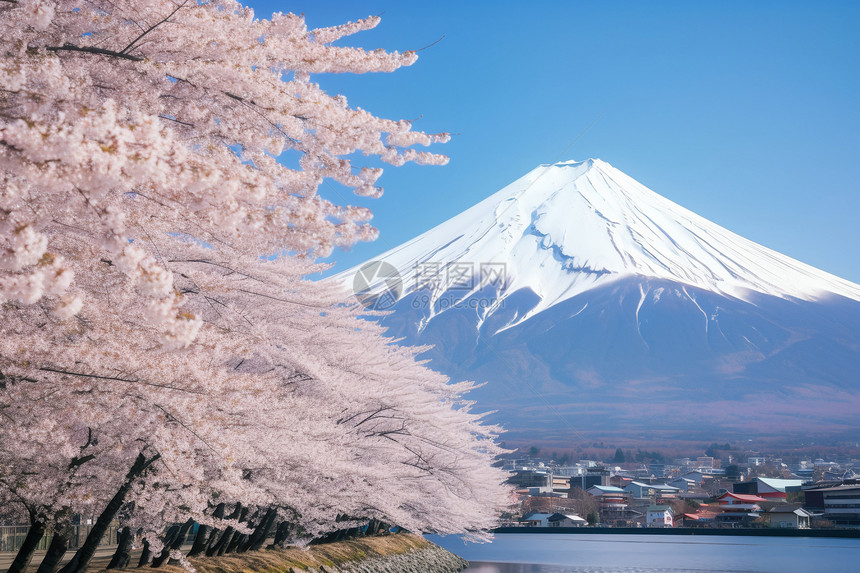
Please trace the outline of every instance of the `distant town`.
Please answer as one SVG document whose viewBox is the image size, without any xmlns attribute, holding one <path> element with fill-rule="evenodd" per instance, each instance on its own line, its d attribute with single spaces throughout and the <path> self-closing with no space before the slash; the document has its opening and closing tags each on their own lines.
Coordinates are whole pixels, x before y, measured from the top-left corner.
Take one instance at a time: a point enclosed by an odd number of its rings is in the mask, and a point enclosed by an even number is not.
<svg viewBox="0 0 860 573">
<path fill-rule="evenodd" d="M 731 448 L 713 444 L 708 455 L 665 460 L 658 454 L 632 455 L 619 448 L 611 461 L 541 459 L 535 456 L 507 459 L 504 466 L 511 474 L 509 482 L 516 487 L 517 508 L 507 515 L 504 524 L 508 527 L 590 527 L 711 528 L 748 528 L 815 529 L 860 528 L 860 460 L 849 457 L 789 460 L 757 452 L 729 452 Z"/>
</svg>

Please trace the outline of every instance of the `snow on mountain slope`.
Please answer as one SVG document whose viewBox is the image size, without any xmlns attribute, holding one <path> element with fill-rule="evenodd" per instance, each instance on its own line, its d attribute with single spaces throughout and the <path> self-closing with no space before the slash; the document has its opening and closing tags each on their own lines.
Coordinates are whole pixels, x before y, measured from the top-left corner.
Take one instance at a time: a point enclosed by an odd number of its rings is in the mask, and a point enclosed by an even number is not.
<svg viewBox="0 0 860 573">
<path fill-rule="evenodd" d="M 751 292 L 810 301 L 833 294 L 860 301 L 859 286 L 747 240 L 667 200 L 600 159 L 541 166 L 457 216 L 377 258 L 396 267 L 404 281 L 403 296 L 425 288 L 431 304 L 455 291 L 463 300 L 480 291 L 494 290 L 495 304 L 483 309 L 482 323 L 514 293 L 532 291 L 540 300 L 527 312 L 514 318 L 504 329 L 516 325 L 549 308 L 589 290 L 631 276 L 665 279 L 748 301 Z M 335 277 L 351 286 L 356 268 Z M 503 269 L 504 281 L 488 271 L 494 267 Z M 428 320 L 446 308 L 435 309 Z"/>
<path fill-rule="evenodd" d="M 765 436 L 803 438 L 814 432 L 823 437 L 855 435 L 860 419 L 860 287 L 742 238 L 662 197 L 600 160 L 542 165 L 466 211 L 377 258 L 397 269 L 359 266 L 333 278 L 351 286 L 377 282 L 379 297 L 358 298 L 364 302 L 384 301 L 388 314 L 378 317 L 390 336 L 407 344 L 428 346 L 424 355 L 433 367 L 452 377 L 488 383 L 469 394 L 482 410 L 496 410 L 487 418 L 506 427 L 506 440 L 564 444 L 582 440 L 582 431 L 603 438 L 638 436 L 646 440 Z"/>
</svg>

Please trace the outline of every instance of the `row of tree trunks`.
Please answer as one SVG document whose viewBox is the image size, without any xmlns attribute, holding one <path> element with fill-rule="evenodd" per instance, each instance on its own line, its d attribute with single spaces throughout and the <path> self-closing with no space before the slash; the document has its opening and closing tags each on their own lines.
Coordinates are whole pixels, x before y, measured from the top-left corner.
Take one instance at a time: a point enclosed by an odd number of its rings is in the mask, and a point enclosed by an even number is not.
<svg viewBox="0 0 860 573">
<path fill-rule="evenodd" d="M 46 530 L 46 526 L 32 510 L 30 512 L 30 527 L 25 538 L 10 567 L 7 573 L 23 573 L 30 564 L 33 555 Z"/>
<path fill-rule="evenodd" d="M 167 559 L 169 558 L 168 564 L 178 564 L 180 560 L 171 558 L 170 557 L 170 553 L 180 549 L 184 543 L 188 533 L 196 522 L 193 520 L 188 520 L 178 528 L 177 532 L 169 544 L 165 543 L 164 549 L 157 559 L 153 560 L 153 567 L 159 567 Z"/>
<path fill-rule="evenodd" d="M 235 530 L 232 526 L 228 526 L 220 535 L 218 530 L 213 532 L 212 539 L 210 544 L 205 552 L 207 556 L 222 555 L 225 553 L 233 537 Z M 226 519 L 242 521 L 248 510 L 240 505 L 242 504 L 237 504 L 235 511 Z"/>
<path fill-rule="evenodd" d="M 135 480 L 141 476 L 156 461 L 161 457 L 159 453 L 149 458 L 141 452 L 128 472 L 122 485 L 103 511 L 99 516 L 84 542 L 69 562 L 61 569 L 59 573 L 83 573 L 86 569 L 105 533 L 121 508 Z"/>
<path fill-rule="evenodd" d="M 337 530 L 329 533 L 312 541 L 311 544 L 322 544 L 336 542 L 359 537 L 383 535 L 389 532 L 389 525 L 376 519 L 371 519 L 365 527 L 356 527 Z"/>
<path fill-rule="evenodd" d="M 184 544 L 189 532 L 195 524 L 195 520 L 191 519 L 182 525 L 178 534 L 169 548 L 170 552 L 180 550 Z M 171 565 L 175 565 L 180 563 L 180 561 L 171 557 L 167 563 Z"/>
<path fill-rule="evenodd" d="M 70 561 L 61 569 L 61 573 L 82 573 L 87 567 L 110 524 L 115 518 L 135 480 L 144 474 L 153 463 L 161 457 L 157 454 L 148 458 L 141 452 L 126 475 L 124 482 L 99 517 L 82 545 Z M 52 528 L 52 539 L 45 556 L 37 569 L 37 573 L 54 573 L 67 552 L 72 532 L 71 520 L 67 510 L 59 514 L 57 522 Z M 44 521 L 37 516 L 34 510 L 30 512 L 31 525 L 23 543 L 7 573 L 24 573 L 29 566 L 36 548 L 45 534 L 46 528 Z"/>
<path fill-rule="evenodd" d="M 188 555 L 190 557 L 204 553 L 212 542 L 218 530 L 208 526 L 200 525 L 194 543 Z M 225 503 L 219 503 L 216 507 L 213 513 L 213 518 L 218 519 L 223 519 L 226 505 Z"/>
<path fill-rule="evenodd" d="M 293 523 L 285 520 L 279 523 L 276 529 L 273 543 L 268 547 L 271 548 L 279 547 L 283 545 L 294 531 L 295 527 Z"/>
<path fill-rule="evenodd" d="M 255 524 L 252 534 L 241 534 L 229 525 L 224 530 L 200 525 L 188 556 L 204 555 L 213 556 L 259 550 L 274 530 L 274 541 L 269 547 L 280 547 L 295 530 L 295 525 L 288 520 L 278 521 L 278 509 L 274 507 L 260 509 L 249 518 L 249 509 L 238 503 L 227 519 Z M 72 559 L 59 573 L 82 573 L 89 563 L 95 548 L 101 540 L 109 522 L 115 518 L 132 483 L 156 458 L 148 460 L 141 454 L 128 474 L 126 481 L 100 516 L 84 543 Z M 193 519 L 181 524 L 171 525 L 165 534 L 163 550 L 153 557 L 148 541 L 144 538 L 141 556 L 136 566 L 158 567 L 165 563 L 176 564 L 178 560 L 170 558 L 171 551 L 180 550 L 195 523 Z M 52 529 L 53 537 L 47 552 L 36 573 L 55 573 L 58 565 L 67 551 L 72 532 L 71 519 L 65 519 Z M 30 530 L 8 573 L 24 573 L 32 558 L 33 552 L 45 533 L 45 524 L 32 516 Z M 352 528 L 335 531 L 312 542 L 319 544 L 367 535 L 371 536 L 387 533 L 388 525 L 373 518 L 365 528 Z M 124 569 L 128 567 L 135 534 L 129 527 L 123 527 L 119 533 L 117 548 L 106 569 Z M 213 512 L 213 518 L 223 519 L 227 505 L 220 503 Z"/>
<path fill-rule="evenodd" d="M 254 531 L 248 538 L 245 544 L 241 547 L 241 551 L 255 551 L 260 549 L 269 535 L 277 519 L 277 509 L 271 506 L 262 517 Z"/>
<path fill-rule="evenodd" d="M 390 525 L 386 523 L 376 519 L 371 519 L 369 522 L 364 535 L 370 536 L 374 536 L 388 534 L 390 530 Z"/>
</svg>

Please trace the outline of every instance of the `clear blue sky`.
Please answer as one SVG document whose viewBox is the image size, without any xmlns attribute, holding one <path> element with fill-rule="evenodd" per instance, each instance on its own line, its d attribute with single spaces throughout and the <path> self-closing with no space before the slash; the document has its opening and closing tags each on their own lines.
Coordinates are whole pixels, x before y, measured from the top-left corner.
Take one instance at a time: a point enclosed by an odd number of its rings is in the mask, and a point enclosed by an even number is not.
<svg viewBox="0 0 860 573">
<path fill-rule="evenodd" d="M 417 64 L 394 73 L 354 76 L 315 76 L 323 87 L 382 117 L 416 119 L 415 128 L 430 132 L 446 131 L 456 134 L 452 142 L 434 148 L 452 157 L 448 167 L 389 167 L 381 179 L 386 194 L 376 201 L 347 196 L 349 202 L 371 206 L 381 235 L 379 240 L 333 255 L 338 271 L 368 259 L 442 222 L 544 162 L 594 157 L 603 159 L 668 198 L 752 240 L 850 280 L 860 280 L 860 2 L 597 2 L 414 1 L 376 0 L 275 2 L 258 0 L 250 2 L 261 18 L 275 10 L 304 14 L 310 27 L 329 26 L 373 14 L 383 14 L 379 28 L 342 40 L 339 44 L 402 50 L 419 49 L 445 36 L 441 42 L 421 52 Z M 323 189 L 336 199 L 339 191 Z"/>
</svg>

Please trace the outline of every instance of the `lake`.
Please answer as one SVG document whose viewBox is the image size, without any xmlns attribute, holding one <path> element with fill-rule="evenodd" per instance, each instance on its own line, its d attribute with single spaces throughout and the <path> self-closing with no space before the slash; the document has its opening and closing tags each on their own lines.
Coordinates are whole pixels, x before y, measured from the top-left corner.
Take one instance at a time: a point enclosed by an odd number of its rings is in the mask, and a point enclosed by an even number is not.
<svg viewBox="0 0 860 573">
<path fill-rule="evenodd" d="M 494 541 L 488 544 L 466 544 L 458 537 L 427 536 L 430 540 L 470 561 L 469 573 L 620 573 L 695 572 L 748 573 L 808 573 L 818 571 L 833 573 L 855 573 L 860 571 L 860 539 L 787 537 L 712 536 L 611 534 L 497 534 Z"/>
</svg>

